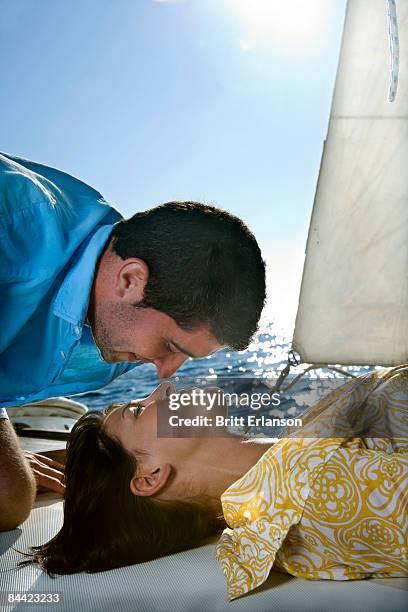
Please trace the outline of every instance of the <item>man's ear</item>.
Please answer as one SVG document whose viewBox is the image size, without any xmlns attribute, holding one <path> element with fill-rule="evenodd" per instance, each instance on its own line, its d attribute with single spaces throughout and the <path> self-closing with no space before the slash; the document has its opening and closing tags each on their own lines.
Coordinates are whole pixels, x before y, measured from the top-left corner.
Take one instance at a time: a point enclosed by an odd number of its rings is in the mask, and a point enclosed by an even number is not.
<svg viewBox="0 0 408 612">
<path fill-rule="evenodd" d="M 170 464 L 162 464 L 164 465 L 157 466 L 150 470 L 142 470 L 146 473 L 142 474 L 136 473 L 130 483 L 130 489 L 133 495 L 144 496 L 150 496 L 154 495 L 161 490 L 168 481 L 172 470 Z"/>
<path fill-rule="evenodd" d="M 116 289 L 119 296 L 129 302 L 134 304 L 143 300 L 144 290 L 149 278 L 149 270 L 148 266 L 144 260 L 136 258 L 127 258 L 122 264 L 117 272 L 116 283 Z"/>
</svg>

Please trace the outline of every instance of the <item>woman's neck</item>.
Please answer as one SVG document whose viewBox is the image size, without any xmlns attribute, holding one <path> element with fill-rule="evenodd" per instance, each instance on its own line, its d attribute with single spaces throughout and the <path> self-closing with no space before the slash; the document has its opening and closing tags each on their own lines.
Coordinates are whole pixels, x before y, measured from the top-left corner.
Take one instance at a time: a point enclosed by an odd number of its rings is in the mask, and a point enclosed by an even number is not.
<svg viewBox="0 0 408 612">
<path fill-rule="evenodd" d="M 260 458 L 273 443 L 273 440 L 244 440 L 235 436 L 223 439 L 217 438 L 212 439 L 212 444 L 203 445 L 186 467 L 189 473 L 191 482 L 195 485 L 198 494 L 204 494 L 217 500 L 226 489 L 255 465 Z"/>
</svg>

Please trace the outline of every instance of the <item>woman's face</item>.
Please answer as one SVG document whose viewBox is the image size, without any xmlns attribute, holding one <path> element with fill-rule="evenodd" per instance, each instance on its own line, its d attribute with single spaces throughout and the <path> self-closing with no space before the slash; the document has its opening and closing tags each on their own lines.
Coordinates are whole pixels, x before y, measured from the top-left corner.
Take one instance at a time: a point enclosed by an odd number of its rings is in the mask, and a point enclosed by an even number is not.
<svg viewBox="0 0 408 612">
<path fill-rule="evenodd" d="M 187 486 L 190 491 L 194 489 L 201 490 L 203 475 L 203 466 L 215 464 L 221 466 L 225 455 L 224 442 L 220 437 L 215 437 L 206 431 L 200 437 L 194 436 L 195 432 L 193 427 L 184 431 L 190 437 L 159 437 L 157 431 L 158 412 L 163 411 L 164 421 L 169 416 L 169 394 L 178 394 L 172 383 L 162 383 L 150 396 L 144 399 L 121 404 L 116 404 L 108 409 L 102 428 L 109 436 L 118 440 L 124 449 L 136 457 L 137 467 L 130 484 L 131 492 L 136 495 L 158 495 L 165 499 L 184 498 Z M 193 411 L 194 401 L 189 401 L 189 395 L 193 396 L 197 389 L 183 390 L 178 391 L 187 395 L 185 404 L 178 409 L 178 417 L 191 418 Z M 225 413 L 226 407 L 222 404 L 211 409 L 218 413 Z"/>
<path fill-rule="evenodd" d="M 134 400 L 128 403 L 121 403 L 113 404 L 108 410 L 105 419 L 103 427 L 107 434 L 118 439 L 124 448 L 128 451 L 137 454 L 138 451 L 147 452 L 151 451 L 152 442 L 157 442 L 157 402 L 165 400 L 168 395 L 173 392 L 175 388 L 171 383 L 166 382 L 159 385 L 147 398 Z"/>
<path fill-rule="evenodd" d="M 102 427 L 108 435 L 118 440 L 125 450 L 134 455 L 137 461 L 137 468 L 130 484 L 131 492 L 136 495 L 157 495 L 169 499 L 184 498 L 186 488 L 200 490 L 205 471 L 203 466 L 215 463 L 218 467 L 222 465 L 225 453 L 223 437 L 230 437 L 226 429 L 217 427 L 215 431 L 207 427 L 201 427 L 197 437 L 197 429 L 193 426 L 184 428 L 182 435 L 187 437 L 159 437 L 157 431 L 158 415 L 162 410 L 162 419 L 160 426 L 169 416 L 169 395 L 182 393 L 186 401 L 177 410 L 178 417 L 191 420 L 194 413 L 194 393 L 201 390 L 193 389 L 177 391 L 171 383 L 162 383 L 150 396 L 142 400 L 136 400 L 127 404 L 117 404 L 109 409 Z M 213 416 L 226 413 L 226 407 L 222 402 L 211 407 Z M 176 434 L 166 429 L 165 434 L 171 436 Z M 205 404 L 201 404 L 199 410 L 206 410 Z M 215 389 L 207 389 L 211 393 Z"/>
<path fill-rule="evenodd" d="M 117 439 L 126 450 L 137 456 L 141 462 L 148 455 L 158 460 L 174 463 L 183 458 L 193 453 L 198 446 L 196 438 L 177 438 L 157 437 L 157 419 L 159 409 L 167 412 L 169 395 L 176 392 L 174 385 L 168 382 L 164 382 L 157 387 L 147 398 L 126 403 L 115 404 L 109 409 L 104 422 L 103 428 L 108 435 Z M 189 413 L 190 407 L 185 405 L 178 413 Z"/>
</svg>

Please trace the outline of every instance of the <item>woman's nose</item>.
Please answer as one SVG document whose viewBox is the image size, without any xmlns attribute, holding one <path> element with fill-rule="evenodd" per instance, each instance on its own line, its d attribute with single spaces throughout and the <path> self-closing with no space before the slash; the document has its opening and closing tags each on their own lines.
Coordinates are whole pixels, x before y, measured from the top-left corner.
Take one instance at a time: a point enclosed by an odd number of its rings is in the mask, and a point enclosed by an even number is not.
<svg viewBox="0 0 408 612">
<path fill-rule="evenodd" d="M 175 386 L 170 382 L 163 382 L 156 388 L 152 394 L 151 398 L 157 401 L 163 400 L 167 398 L 170 394 L 171 394 L 177 391 L 176 390 Z"/>
</svg>

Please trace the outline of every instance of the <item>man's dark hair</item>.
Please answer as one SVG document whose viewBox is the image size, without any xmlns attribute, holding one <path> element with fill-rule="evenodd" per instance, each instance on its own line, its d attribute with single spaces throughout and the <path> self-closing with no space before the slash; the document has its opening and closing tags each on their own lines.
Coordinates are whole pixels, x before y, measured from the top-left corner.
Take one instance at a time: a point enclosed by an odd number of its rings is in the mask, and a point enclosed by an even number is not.
<svg viewBox="0 0 408 612">
<path fill-rule="evenodd" d="M 113 230 L 113 251 L 123 259 L 134 257 L 144 260 L 149 267 L 150 275 L 145 290 L 143 302 L 136 306 L 153 308 L 172 317 L 182 329 L 192 330 L 206 323 L 219 342 L 237 350 L 246 348 L 256 330 L 265 299 L 265 265 L 258 245 L 254 236 L 242 220 L 223 210 L 196 202 L 170 202 L 135 215 L 127 220 L 120 221 Z"/>
</svg>

